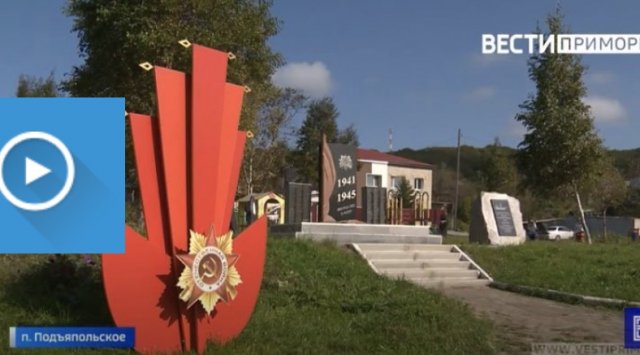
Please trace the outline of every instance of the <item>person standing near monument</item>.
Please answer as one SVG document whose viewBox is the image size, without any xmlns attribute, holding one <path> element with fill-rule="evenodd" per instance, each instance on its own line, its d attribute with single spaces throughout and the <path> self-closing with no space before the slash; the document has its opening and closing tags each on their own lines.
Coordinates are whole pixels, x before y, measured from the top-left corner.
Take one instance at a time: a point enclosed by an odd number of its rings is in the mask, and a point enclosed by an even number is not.
<svg viewBox="0 0 640 355">
<path fill-rule="evenodd" d="M 238 207 L 234 206 L 234 211 L 232 211 L 232 213 L 230 221 L 230 227 L 229 225 L 230 230 L 233 234 L 234 239 L 235 238 L 239 232 L 238 229 L 236 218 L 237 214 L 237 208 Z"/>
<path fill-rule="evenodd" d="M 439 230 L 442 237 L 446 237 L 447 233 L 447 211 L 445 206 L 441 206 L 439 226 Z"/>
<path fill-rule="evenodd" d="M 245 214 L 246 224 L 248 225 L 252 223 L 256 212 L 255 203 L 255 199 L 253 195 L 254 194 L 251 194 L 246 206 L 245 207 Z"/>
<path fill-rule="evenodd" d="M 584 238 L 585 232 L 584 234 L 584 229 L 581 223 L 576 223 L 575 230 L 576 230 L 575 235 L 575 240 L 578 242 L 582 242 Z"/>
<path fill-rule="evenodd" d="M 536 238 L 536 223 L 534 220 L 530 220 L 527 226 L 527 235 L 528 233 L 529 240 L 535 240 Z"/>
</svg>

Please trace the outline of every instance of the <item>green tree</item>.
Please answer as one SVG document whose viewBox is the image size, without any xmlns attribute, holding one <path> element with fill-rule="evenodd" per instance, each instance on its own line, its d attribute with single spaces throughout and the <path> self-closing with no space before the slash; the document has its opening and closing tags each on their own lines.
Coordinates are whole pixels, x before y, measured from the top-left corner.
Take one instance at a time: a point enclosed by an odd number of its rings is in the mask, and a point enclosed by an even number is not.
<svg viewBox="0 0 640 355">
<path fill-rule="evenodd" d="M 482 184 L 485 190 L 506 193 L 511 195 L 515 195 L 517 191 L 518 177 L 517 167 L 512 155 L 508 149 L 503 149 L 497 142 L 486 148 L 487 157 L 485 159 L 485 164 L 480 172 L 481 176 Z"/>
<path fill-rule="evenodd" d="M 523 190 L 519 190 L 516 196 L 520 201 L 524 220 L 536 219 L 535 220 L 551 218 L 568 215 L 573 211 L 575 211 L 575 202 L 573 202 L 565 196 L 560 197 L 552 194 L 551 195 L 541 196 L 528 189 Z"/>
<path fill-rule="evenodd" d="M 403 176 L 402 176 L 399 183 L 397 187 L 396 193 L 402 202 L 403 208 L 409 208 L 413 206 L 416 192 L 410 182 Z"/>
<path fill-rule="evenodd" d="M 455 196 L 456 174 L 455 170 L 453 170 L 447 167 L 446 163 L 442 162 L 433 172 L 433 202 L 450 203 L 454 200 Z"/>
<path fill-rule="evenodd" d="M 56 97 L 61 96 L 61 92 L 58 89 L 58 84 L 55 79 L 53 71 L 47 78 L 40 78 L 32 76 L 22 75 L 19 77 L 18 84 L 16 91 L 16 97 Z"/>
<path fill-rule="evenodd" d="M 608 210 L 613 209 L 623 203 L 628 193 L 626 182 L 618 170 L 613 165 L 610 161 L 604 161 L 605 165 L 595 182 L 593 190 L 590 195 L 588 200 L 591 207 L 597 210 L 602 211 L 604 236 L 606 239 L 607 235 L 607 216 Z"/>
<path fill-rule="evenodd" d="M 478 197 L 473 195 L 467 195 L 462 197 L 458 206 L 456 225 L 456 229 L 463 231 L 468 231 L 468 227 L 471 221 L 471 214 L 474 200 Z"/>
<path fill-rule="evenodd" d="M 325 135 L 328 143 L 338 143 L 359 146 L 358 136 L 354 126 L 351 125 L 342 130 L 339 130 L 337 120 L 339 113 L 331 97 L 326 97 L 321 99 L 311 101 L 308 106 L 306 117 L 297 133 L 296 147 L 292 155 L 293 165 L 297 172 L 301 180 L 317 185 L 319 176 L 318 167 L 319 167 L 320 145 L 322 141 L 322 136 Z"/>
<path fill-rule="evenodd" d="M 287 157 L 290 152 L 286 141 L 296 133 L 292 125 L 293 118 L 305 105 L 307 98 L 299 92 L 293 89 L 281 89 L 273 87 L 272 95 L 261 108 L 257 114 L 256 123 L 257 130 L 254 137 L 247 143 L 246 158 L 243 165 L 243 174 L 247 193 L 257 191 L 271 191 L 278 190 L 280 179 L 287 164 Z"/>
<path fill-rule="evenodd" d="M 278 33 L 279 21 L 270 14 L 271 1 L 233 0 L 213 1 L 191 0 L 127 1 L 69 0 L 65 12 L 74 19 L 73 30 L 78 34 L 80 55 L 84 60 L 83 64 L 73 68 L 69 80 L 64 83 L 65 90 L 74 96 L 87 97 L 126 97 L 126 111 L 155 114 L 155 94 L 152 75 L 138 67 L 139 63 L 148 61 L 155 65 L 182 70 L 190 71 L 190 52 L 178 45 L 177 41 L 186 38 L 192 42 L 234 53 L 238 58 L 229 63 L 227 81 L 249 86 L 253 91 L 245 97 L 241 119 L 241 128 L 256 131 L 256 117 L 260 108 L 272 95 L 270 78 L 277 66 L 282 64 L 282 58 L 269 47 L 268 39 Z M 127 133 L 127 185 L 131 188 L 137 186 L 130 136 Z"/>
<path fill-rule="evenodd" d="M 640 177 L 640 149 L 635 149 L 636 157 L 628 160 L 625 167 L 624 166 L 625 175 L 630 179 Z"/>
<path fill-rule="evenodd" d="M 332 99 L 327 97 L 319 100 L 315 100 L 310 103 L 307 112 L 306 117 L 298 132 L 298 137 L 294 154 L 294 165 L 299 175 L 303 180 L 317 185 L 319 176 L 318 170 L 319 166 L 319 148 L 322 141 L 323 134 L 325 135 L 328 143 L 334 143 L 338 134 L 337 119 L 339 114 L 334 104 Z"/>
<path fill-rule="evenodd" d="M 583 82 L 584 67 L 579 56 L 575 55 L 552 53 L 548 49 L 545 53 L 532 55 L 528 63 L 529 69 L 529 77 L 535 82 L 537 93 L 526 100 L 520 107 L 522 111 L 515 118 L 524 125 L 527 131 L 517 153 L 518 166 L 523 176 L 523 183 L 537 193 L 544 195 L 551 195 L 555 193 L 571 191 L 575 197 L 583 226 L 591 244 L 591 237 L 585 221 L 579 191 L 586 189 L 593 180 L 598 170 L 603 154 L 601 141 L 594 129 L 590 107 L 581 100 L 586 94 L 586 88 Z M 550 33 L 555 35 L 566 32 L 562 25 L 563 17 L 559 10 L 547 17 L 547 23 Z"/>
<path fill-rule="evenodd" d="M 628 192 L 626 198 L 619 207 L 615 208 L 615 212 L 619 215 L 636 216 L 640 216 L 640 189 L 628 188 Z"/>
<path fill-rule="evenodd" d="M 360 145 L 358 135 L 354 125 L 350 125 L 344 129 L 340 130 L 339 131 L 336 138 L 336 143 L 346 144 L 351 145 L 358 146 Z"/>
</svg>

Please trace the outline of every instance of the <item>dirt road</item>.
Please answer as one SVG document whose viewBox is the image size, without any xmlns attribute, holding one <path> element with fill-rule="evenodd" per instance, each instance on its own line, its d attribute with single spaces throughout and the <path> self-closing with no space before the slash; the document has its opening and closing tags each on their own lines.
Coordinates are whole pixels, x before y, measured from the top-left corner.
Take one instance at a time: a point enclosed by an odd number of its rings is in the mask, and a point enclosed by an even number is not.
<svg viewBox="0 0 640 355">
<path fill-rule="evenodd" d="M 518 294 L 486 287 L 442 288 L 440 292 L 450 297 L 458 299 L 466 303 L 481 317 L 491 320 L 496 326 L 496 333 L 500 345 L 499 352 L 506 354 L 531 353 L 530 343 L 552 342 L 593 343 L 624 343 L 623 327 L 623 312 L 612 310 L 567 304 Z"/>
</svg>

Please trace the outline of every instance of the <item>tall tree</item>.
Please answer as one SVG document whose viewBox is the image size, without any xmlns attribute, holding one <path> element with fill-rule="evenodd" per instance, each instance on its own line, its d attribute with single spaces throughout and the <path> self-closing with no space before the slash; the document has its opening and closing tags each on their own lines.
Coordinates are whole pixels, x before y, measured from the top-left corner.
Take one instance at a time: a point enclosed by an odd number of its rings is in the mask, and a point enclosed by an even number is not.
<svg viewBox="0 0 640 355">
<path fill-rule="evenodd" d="M 356 146 L 360 146 L 358 135 L 354 125 L 349 125 L 349 126 L 339 131 L 336 138 L 336 143 L 347 144 Z"/>
<path fill-rule="evenodd" d="M 248 86 L 253 90 L 245 99 L 241 117 L 241 128 L 256 131 L 256 116 L 259 109 L 272 94 L 270 78 L 276 67 L 282 63 L 282 58 L 269 47 L 268 39 L 278 33 L 279 21 L 270 14 L 271 1 L 233 0 L 213 1 L 191 0 L 127 1 L 69 0 L 66 9 L 67 14 L 75 19 L 73 29 L 78 34 L 80 55 L 85 62 L 73 69 L 69 80 L 64 83 L 64 89 L 74 96 L 91 97 L 126 97 L 127 111 L 155 114 L 155 95 L 152 75 L 142 70 L 137 64 L 146 61 L 165 67 L 190 71 L 190 52 L 179 46 L 176 41 L 186 38 L 192 42 L 234 53 L 238 58 L 229 64 L 227 81 Z M 127 133 L 127 185 L 131 188 L 137 187 L 130 135 Z"/>
<path fill-rule="evenodd" d="M 338 143 L 359 146 L 359 139 L 355 128 L 352 124 L 341 131 L 338 127 L 337 120 L 339 113 L 331 97 L 326 97 L 321 99 L 310 102 L 307 109 L 306 117 L 298 131 L 295 151 L 291 153 L 293 164 L 301 180 L 317 185 L 319 176 L 318 170 L 319 162 L 319 149 L 322 139 L 323 134 L 325 135 L 328 143 Z"/>
<path fill-rule="evenodd" d="M 614 210 L 619 215 L 640 216 L 640 189 L 629 187 L 627 195 L 625 199 L 619 207 Z"/>
<path fill-rule="evenodd" d="M 505 193 L 512 195 L 516 193 L 519 178 L 516 165 L 511 153 L 508 149 L 503 149 L 497 142 L 492 145 L 487 147 L 487 155 L 484 166 L 480 172 L 484 188 L 488 191 L 493 191 Z"/>
<path fill-rule="evenodd" d="M 335 143 L 338 133 L 337 118 L 339 114 L 332 99 L 328 97 L 318 100 L 314 100 L 309 104 L 306 117 L 298 132 L 298 137 L 294 154 L 294 164 L 299 176 L 304 180 L 316 184 L 318 183 L 319 150 L 323 133 L 326 137 L 328 143 Z"/>
<path fill-rule="evenodd" d="M 396 193 L 398 197 L 402 202 L 403 208 L 408 208 L 413 207 L 415 200 L 414 201 L 416 192 L 413 187 L 409 181 L 406 177 L 402 176 L 398 185 Z"/>
<path fill-rule="evenodd" d="M 626 164 L 624 168 L 625 171 L 625 175 L 630 179 L 640 177 L 640 149 L 637 149 L 637 152 L 638 158 L 634 159 L 629 159 Z"/>
<path fill-rule="evenodd" d="M 16 97 L 56 97 L 61 96 L 61 93 L 58 89 L 58 84 L 54 77 L 54 73 L 52 71 L 47 78 L 40 78 L 33 76 L 22 75 L 19 77 L 18 84 L 16 91 Z"/>
<path fill-rule="evenodd" d="M 246 152 L 246 158 L 243 165 L 243 175 L 247 193 L 258 191 L 270 191 L 277 190 L 280 184 L 279 180 L 283 175 L 287 163 L 286 159 L 289 153 L 287 142 L 296 134 L 292 124 L 293 117 L 305 106 L 307 98 L 299 92 L 293 89 L 281 89 L 273 87 L 271 96 L 260 109 L 256 118 L 256 131 L 253 138 L 249 140 Z"/>
<path fill-rule="evenodd" d="M 582 101 L 586 94 L 586 88 L 583 82 L 584 67 L 578 55 L 560 54 L 548 50 L 544 53 L 532 55 L 528 63 L 530 77 L 535 83 L 537 92 L 520 105 L 522 112 L 516 115 L 516 119 L 524 125 L 527 131 L 517 153 L 518 165 L 524 179 L 524 184 L 540 194 L 552 194 L 564 191 L 571 191 L 575 197 L 582 224 L 591 244 L 591 235 L 585 222 L 580 193 L 594 178 L 598 170 L 603 154 L 601 141 L 594 129 L 590 107 Z M 546 21 L 550 34 L 567 33 L 562 24 L 563 16 L 559 9 L 549 15 Z"/>
<path fill-rule="evenodd" d="M 606 160 L 600 174 L 595 181 L 593 190 L 590 195 L 588 200 L 591 207 L 602 212 L 603 222 L 604 237 L 607 238 L 607 214 L 608 210 L 617 207 L 622 204 L 627 196 L 628 190 L 626 182 L 620 173 L 613 165 L 610 161 Z"/>
<path fill-rule="evenodd" d="M 453 201 L 455 195 L 456 175 L 456 171 L 451 169 L 442 161 L 439 166 L 433 171 L 433 196 L 432 198 L 433 202 L 450 203 Z"/>
</svg>

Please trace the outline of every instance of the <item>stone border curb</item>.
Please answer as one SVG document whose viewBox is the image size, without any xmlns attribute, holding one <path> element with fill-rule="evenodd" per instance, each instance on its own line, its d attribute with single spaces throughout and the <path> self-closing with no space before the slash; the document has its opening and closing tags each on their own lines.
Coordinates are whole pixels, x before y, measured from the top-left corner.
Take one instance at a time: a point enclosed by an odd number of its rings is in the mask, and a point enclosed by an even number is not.
<svg viewBox="0 0 640 355">
<path fill-rule="evenodd" d="M 620 309 L 627 307 L 640 307 L 640 303 L 636 302 L 617 299 L 595 297 L 564 292 L 550 289 L 546 289 L 512 284 L 502 282 L 494 281 L 488 286 L 498 289 L 521 294 L 531 296 L 572 304 L 583 304 L 595 306 L 604 306 L 604 307 Z"/>
<path fill-rule="evenodd" d="M 494 279 L 483 269 L 467 254 L 457 245 L 452 245 L 452 249 L 459 253 L 461 255 L 461 259 L 463 259 L 466 261 L 470 262 L 472 266 L 476 268 L 477 271 L 485 278 L 491 282 L 494 282 Z"/>
<path fill-rule="evenodd" d="M 375 266 L 365 255 L 362 251 L 360 247 L 357 244 L 359 243 L 350 243 L 345 245 L 348 248 L 350 248 L 356 252 L 360 257 L 366 261 L 369 266 L 377 275 L 382 275 L 379 271 Z"/>
</svg>

